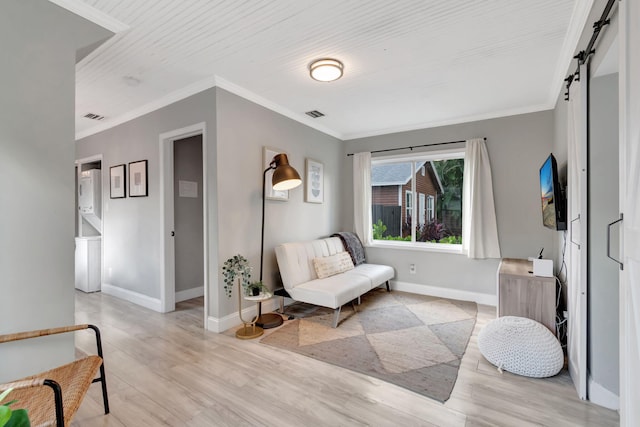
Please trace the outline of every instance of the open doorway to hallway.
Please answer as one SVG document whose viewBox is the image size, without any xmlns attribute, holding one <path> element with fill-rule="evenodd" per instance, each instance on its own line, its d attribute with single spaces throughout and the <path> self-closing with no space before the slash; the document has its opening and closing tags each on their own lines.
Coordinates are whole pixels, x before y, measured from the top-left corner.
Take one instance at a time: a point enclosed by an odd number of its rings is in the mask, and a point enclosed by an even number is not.
<svg viewBox="0 0 640 427">
<path fill-rule="evenodd" d="M 203 164 L 202 135 L 198 134 L 173 141 L 173 150 L 174 247 L 175 277 L 175 299 L 177 311 L 183 306 L 204 305 L 204 254 L 203 187 Z"/>
<path fill-rule="evenodd" d="M 161 241 L 161 312 L 169 312 L 182 309 L 185 301 L 203 306 L 203 317 L 200 327 L 206 327 L 208 312 L 208 249 L 207 245 L 208 225 L 207 217 L 208 207 L 206 124 L 203 122 L 164 133 L 159 135 L 160 151 Z"/>
</svg>

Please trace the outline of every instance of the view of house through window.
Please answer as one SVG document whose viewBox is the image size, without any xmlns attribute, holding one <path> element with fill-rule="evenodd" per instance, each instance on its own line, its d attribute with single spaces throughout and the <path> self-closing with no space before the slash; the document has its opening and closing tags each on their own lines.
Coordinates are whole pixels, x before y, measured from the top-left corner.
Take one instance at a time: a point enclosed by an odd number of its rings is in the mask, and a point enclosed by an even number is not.
<svg viewBox="0 0 640 427">
<path fill-rule="evenodd" d="M 462 197 L 464 162 L 464 151 L 448 151 L 444 153 L 425 155 L 411 154 L 403 157 L 383 158 L 373 158 L 371 167 L 373 240 L 401 241 L 415 243 L 461 244 L 462 228 Z"/>
</svg>

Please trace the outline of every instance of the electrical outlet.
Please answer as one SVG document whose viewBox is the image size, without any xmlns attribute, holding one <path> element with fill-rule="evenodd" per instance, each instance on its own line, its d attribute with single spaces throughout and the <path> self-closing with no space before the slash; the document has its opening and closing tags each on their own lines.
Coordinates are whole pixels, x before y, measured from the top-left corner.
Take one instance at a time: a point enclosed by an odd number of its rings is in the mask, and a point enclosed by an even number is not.
<svg viewBox="0 0 640 427">
<path fill-rule="evenodd" d="M 416 265 L 414 264 L 410 264 L 409 266 L 409 270 L 410 274 L 416 274 Z"/>
</svg>

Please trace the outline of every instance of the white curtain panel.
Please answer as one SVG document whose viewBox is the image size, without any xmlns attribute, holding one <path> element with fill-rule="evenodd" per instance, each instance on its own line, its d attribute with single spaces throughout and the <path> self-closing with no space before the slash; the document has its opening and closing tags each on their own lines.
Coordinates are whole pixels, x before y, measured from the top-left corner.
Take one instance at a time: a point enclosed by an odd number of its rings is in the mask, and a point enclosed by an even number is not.
<svg viewBox="0 0 640 427">
<path fill-rule="evenodd" d="M 581 256 L 579 244 L 581 240 L 579 221 L 570 221 L 579 218 L 581 206 L 581 186 L 585 184 L 581 182 L 580 176 L 581 160 L 581 128 L 586 118 L 582 117 L 581 93 L 580 86 L 576 84 L 571 89 L 570 100 L 568 106 L 568 153 L 567 176 L 568 204 L 568 255 L 566 260 L 567 268 L 567 306 L 570 317 L 568 322 L 567 339 L 569 367 L 574 383 L 580 395 L 582 370 L 587 368 L 580 363 L 583 358 L 582 351 L 583 346 L 581 340 L 580 326 L 582 322 L 582 316 L 587 315 L 583 311 L 583 306 L 581 302 Z"/>
<path fill-rule="evenodd" d="M 466 140 L 465 163 L 463 178 L 463 231 L 462 244 L 463 252 L 470 258 L 501 258 L 500 253 L 491 174 L 489 158 L 484 138 Z"/>
<path fill-rule="evenodd" d="M 365 246 L 372 244 L 372 224 L 371 201 L 371 152 L 354 153 L 353 160 L 354 203 L 354 230 Z"/>
</svg>

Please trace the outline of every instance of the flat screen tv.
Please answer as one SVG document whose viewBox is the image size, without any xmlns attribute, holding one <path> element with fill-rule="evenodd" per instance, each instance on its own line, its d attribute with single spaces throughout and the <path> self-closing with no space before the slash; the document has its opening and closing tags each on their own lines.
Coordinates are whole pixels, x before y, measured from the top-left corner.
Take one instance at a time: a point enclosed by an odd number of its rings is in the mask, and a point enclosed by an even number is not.
<svg viewBox="0 0 640 427">
<path fill-rule="evenodd" d="M 567 230 L 566 207 L 566 202 L 558 180 L 557 164 L 553 154 L 550 154 L 540 169 L 540 178 L 541 200 L 543 223 L 544 226 L 555 230 Z"/>
</svg>

